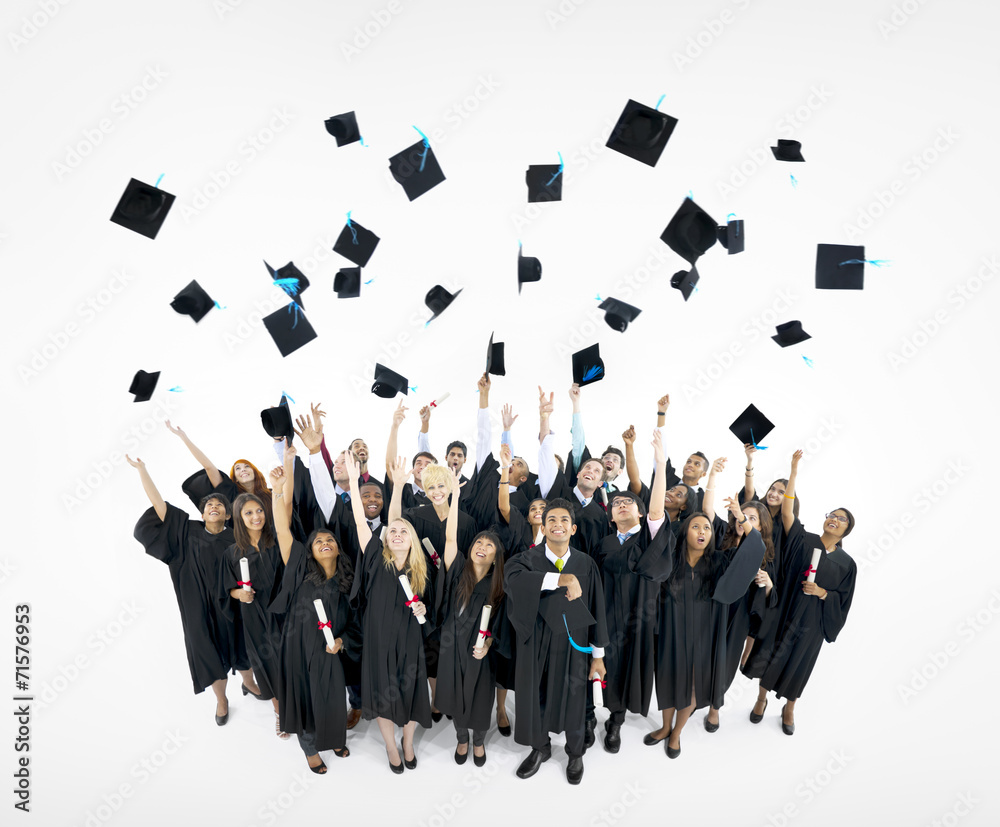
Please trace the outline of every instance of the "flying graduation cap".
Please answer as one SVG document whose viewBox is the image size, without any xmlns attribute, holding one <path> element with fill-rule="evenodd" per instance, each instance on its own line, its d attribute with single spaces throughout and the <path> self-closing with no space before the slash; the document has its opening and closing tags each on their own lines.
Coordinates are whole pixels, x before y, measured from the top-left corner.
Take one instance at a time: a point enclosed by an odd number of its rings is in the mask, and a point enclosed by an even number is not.
<svg viewBox="0 0 1000 827">
<path fill-rule="evenodd" d="M 351 219 L 349 212 L 347 222 L 334 245 L 333 250 L 360 267 L 366 267 L 381 238 Z"/>
<path fill-rule="evenodd" d="M 815 277 L 815 288 L 820 289 L 836 289 L 863 290 L 864 284 L 865 246 L 818 244 Z"/>
<path fill-rule="evenodd" d="M 179 314 L 190 316 L 196 323 L 201 321 L 216 304 L 196 280 L 193 280 L 174 296 L 170 306 Z"/>
<path fill-rule="evenodd" d="M 281 353 L 282 357 L 286 357 L 317 337 L 316 333 L 301 309 L 301 305 L 293 301 L 288 305 L 273 312 L 262 319 L 265 327 Z"/>
<path fill-rule="evenodd" d="M 599 305 L 599 309 L 605 310 L 605 320 L 612 329 L 623 333 L 629 324 L 641 313 L 640 309 L 609 296 Z"/>
<path fill-rule="evenodd" d="M 605 367 L 600 355 L 599 344 L 595 344 L 572 354 L 572 370 L 574 383 L 582 387 L 594 383 L 603 379 L 605 375 Z"/>
<path fill-rule="evenodd" d="M 493 340 L 495 334 L 491 333 L 487 351 L 486 366 L 485 373 L 500 376 L 505 376 L 504 353 L 504 342 L 499 342 L 495 343 Z"/>
<path fill-rule="evenodd" d="M 325 121 L 325 126 L 328 133 L 336 139 L 337 146 L 341 147 L 359 141 L 361 137 L 355 113 L 352 111 L 331 117 Z"/>
<path fill-rule="evenodd" d="M 425 297 L 425 305 L 434 313 L 429 321 L 432 321 L 440 315 L 454 300 L 463 291 L 460 288 L 454 295 L 441 285 L 434 285 L 428 292 Z"/>
<path fill-rule="evenodd" d="M 335 276 L 333 284 L 333 289 L 337 294 L 338 298 L 342 299 L 359 297 L 361 284 L 361 267 L 353 267 L 351 268 L 342 268 Z"/>
<path fill-rule="evenodd" d="M 780 324 L 776 326 L 776 335 L 772 336 L 772 340 L 778 344 L 783 348 L 800 343 L 811 338 L 811 335 L 804 331 L 800 320 L 793 320 L 788 322 Z"/>
<path fill-rule="evenodd" d="M 542 271 L 542 267 L 538 258 L 524 256 L 519 246 L 518 261 L 518 291 L 520 295 L 522 284 L 528 282 L 536 282 L 541 279 Z"/>
<path fill-rule="evenodd" d="M 157 384 L 160 375 L 159 371 L 149 373 L 143 370 L 138 370 L 134 376 L 128 392 L 134 394 L 134 403 L 149 401 Z"/>
<path fill-rule="evenodd" d="M 686 197 L 659 238 L 691 265 L 716 243 L 718 224 L 712 217 L 695 203 L 691 198 Z"/>
<path fill-rule="evenodd" d="M 272 278 L 300 309 L 305 310 L 300 295 L 308 288 L 310 283 L 307 277 L 291 262 L 277 270 L 271 267 L 265 260 L 265 265 Z"/>
<path fill-rule="evenodd" d="M 562 201 L 562 185 L 564 164 L 560 153 L 560 163 L 548 165 L 530 165 L 526 173 L 526 181 L 528 189 L 528 203 L 558 201 Z"/>
<path fill-rule="evenodd" d="M 801 153 L 801 144 L 798 140 L 781 139 L 777 139 L 777 145 L 770 148 L 775 159 L 779 161 L 792 162 L 804 162 L 804 158 Z"/>
<path fill-rule="evenodd" d="M 401 184 L 409 200 L 414 200 L 445 180 L 444 175 L 425 135 L 421 132 L 422 140 L 406 148 L 389 159 L 390 171 L 394 179 Z"/>
<path fill-rule="evenodd" d="M 286 395 L 283 393 L 278 406 L 264 409 L 260 413 L 263 428 L 268 435 L 273 438 L 286 438 L 289 445 L 294 437 L 294 429 Z"/>
<path fill-rule="evenodd" d="M 759 443 L 773 430 L 774 425 L 751 403 L 737 418 L 730 426 L 730 431 L 740 440 L 741 444 L 751 444 L 760 449 Z"/>
<path fill-rule="evenodd" d="M 672 276 L 670 283 L 673 288 L 680 290 L 686 303 L 695 290 L 700 277 L 696 267 L 693 265 L 689 271 L 679 271 Z"/>
<path fill-rule="evenodd" d="M 401 392 L 408 396 L 408 381 L 403 376 L 376 362 L 373 382 L 371 392 L 381 398 L 391 399 Z"/>
<path fill-rule="evenodd" d="M 717 237 L 720 244 L 727 250 L 729 255 L 737 254 L 744 251 L 745 240 L 744 225 L 743 220 L 732 219 L 728 221 L 726 225 L 720 225 L 717 229 Z"/>
<path fill-rule="evenodd" d="M 677 119 L 630 99 L 626 105 L 606 144 L 607 147 L 650 166 L 655 167 L 678 121 Z"/>
<path fill-rule="evenodd" d="M 176 196 L 132 178 L 129 182 L 114 211 L 110 221 L 151 239 L 155 239 L 173 204 Z"/>
</svg>

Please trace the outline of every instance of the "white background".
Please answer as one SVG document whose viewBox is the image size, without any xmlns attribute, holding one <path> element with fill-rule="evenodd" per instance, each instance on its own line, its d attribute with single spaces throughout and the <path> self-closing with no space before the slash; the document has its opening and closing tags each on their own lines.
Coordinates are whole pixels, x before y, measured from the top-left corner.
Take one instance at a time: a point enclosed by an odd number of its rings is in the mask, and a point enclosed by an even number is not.
<svg viewBox="0 0 1000 827">
<path fill-rule="evenodd" d="M 316 2 L 14 3 L 2 16 L 5 131 L 0 252 L 7 277 L 8 519 L 0 607 L 10 629 L 16 603 L 32 604 L 32 817 L 42 824 L 314 823 L 331 817 L 424 825 L 515 822 L 547 815 L 564 823 L 611 824 L 699 818 L 756 825 L 870 823 L 995 823 L 999 810 L 987 749 L 998 718 L 987 692 L 994 684 L 1000 587 L 985 497 L 995 474 L 994 430 L 996 265 L 996 11 L 988 2 L 614 2 Z M 179 484 L 196 466 L 160 421 L 168 414 L 224 469 L 244 455 L 266 469 L 273 459 L 257 413 L 288 391 L 298 414 L 323 401 L 330 444 L 366 436 L 378 470 L 394 403 L 368 393 L 374 361 L 390 364 L 414 385 L 400 446 L 412 455 L 417 407 L 450 391 L 431 424 L 433 448 L 461 436 L 474 445 L 475 385 L 491 329 L 507 347 L 507 376 L 493 379 L 492 407 L 516 406 L 515 444 L 530 462 L 538 384 L 557 393 L 553 426 L 568 449 L 570 352 L 600 340 L 608 378 L 583 392 L 588 441 L 595 452 L 635 423 L 645 475 L 657 397 L 671 393 L 666 445 L 676 463 L 696 448 L 730 460 L 723 487 L 740 485 L 742 451 L 726 426 L 752 401 L 777 425 L 756 461 L 761 486 L 786 473 L 792 450 L 806 447 L 799 483 L 805 525 L 815 531 L 825 510 L 846 505 L 858 519 L 846 548 L 861 567 L 853 609 L 839 641 L 824 648 L 787 739 L 774 698 L 760 727 L 746 720 L 755 690 L 738 678 L 713 736 L 692 719 L 677 762 L 640 743 L 658 719 L 628 719 L 619 756 L 592 749 L 581 788 L 566 785 L 560 736 L 552 760 L 529 782 L 513 775 L 526 750 L 490 731 L 486 768 L 455 767 L 447 724 L 418 733 L 419 770 L 392 777 L 376 727 L 364 722 L 349 737 L 352 757 L 314 779 L 296 743 L 276 741 L 270 707 L 242 697 L 232 680 L 230 724 L 216 728 L 211 693 L 193 697 L 169 575 L 130 536 L 147 503 L 123 453 L 139 453 L 166 499 L 183 506 Z M 730 258 L 717 245 L 699 262 L 700 290 L 685 304 L 668 279 L 684 265 L 657 238 L 687 192 L 721 223 L 730 212 L 746 220 L 747 252 Z M 296 262 L 313 282 L 303 301 L 320 338 L 283 360 L 258 320 L 283 303 L 261 262 Z M 627 99 L 656 104 L 680 121 L 656 169 L 603 148 Z M 130 177 L 155 183 L 178 198 L 155 242 L 107 221 Z M 867 268 L 864 292 L 815 291 L 812 286 L 816 243 L 857 243 L 890 266 Z M 330 251 L 347 213 L 380 236 L 360 299 L 337 301 L 330 283 L 345 261 Z M 411 204 L 388 174 L 387 158 L 418 140 L 413 124 L 427 134 L 448 180 Z M 554 163 L 566 159 L 563 202 L 528 208 L 523 174 L 529 164 Z M 223 305 L 197 325 L 169 309 L 170 298 L 194 277 Z M 644 311 L 624 335 L 611 331 L 596 312 L 595 296 L 623 298 Z M 366 144 L 336 148 L 323 119 L 355 109 Z M 429 328 L 422 296 L 436 282 L 465 292 Z M 543 262 L 543 280 L 516 293 L 517 241 Z M 136 369 L 163 371 L 153 402 L 135 405 L 126 391 Z M 813 339 L 784 351 L 770 341 L 774 323 L 799 318 Z M 780 136 L 801 140 L 806 164 L 777 164 L 767 149 Z M 15 768 L 11 715 L 0 764 L 8 781 Z"/>
</svg>

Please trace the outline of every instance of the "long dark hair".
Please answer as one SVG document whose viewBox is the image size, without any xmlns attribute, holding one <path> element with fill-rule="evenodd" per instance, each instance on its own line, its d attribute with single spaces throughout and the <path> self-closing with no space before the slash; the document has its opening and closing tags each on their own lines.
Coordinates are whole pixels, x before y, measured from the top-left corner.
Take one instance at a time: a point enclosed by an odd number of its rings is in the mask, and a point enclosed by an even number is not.
<svg viewBox="0 0 1000 827">
<path fill-rule="evenodd" d="M 344 553 L 333 532 L 328 529 L 316 529 L 309 535 L 306 545 L 306 574 L 304 579 L 313 585 L 320 586 L 327 582 L 328 578 L 323 568 L 313 555 L 312 548 L 313 543 L 317 536 L 321 534 L 329 535 L 337 548 L 336 569 L 333 579 L 337 581 L 338 590 L 343 594 L 349 594 L 353 585 L 354 573 L 354 568 L 348 555 Z"/>
<path fill-rule="evenodd" d="M 487 603 L 493 607 L 493 616 L 495 616 L 500 603 L 504 598 L 503 580 L 504 576 L 504 561 L 505 551 L 498 535 L 490 530 L 478 532 L 469 548 L 469 552 L 461 575 L 457 592 L 457 605 L 461 608 L 467 607 L 477 583 L 471 553 L 476 541 L 482 538 L 493 543 L 496 550 L 493 566 L 487 576 L 491 577 L 490 587 Z"/>
<path fill-rule="evenodd" d="M 844 512 L 848 519 L 848 524 L 847 528 L 841 537 L 837 545 L 842 547 L 842 540 L 850 534 L 855 525 L 855 519 L 852 513 L 846 508 L 841 507 L 833 510 L 835 511 L 839 510 Z"/>
<path fill-rule="evenodd" d="M 696 511 L 688 516 L 681 525 L 678 543 L 675 554 L 673 568 L 667 580 L 667 584 L 674 599 L 680 599 L 683 580 L 687 563 L 687 533 L 693 519 L 700 517 L 704 518 L 708 521 L 710 535 L 702 558 L 709 567 L 709 577 L 703 578 L 701 587 L 697 595 L 698 599 L 708 599 L 717 579 L 719 566 L 723 559 L 723 553 L 715 550 L 713 521 L 708 515 L 700 511 Z"/>
<path fill-rule="evenodd" d="M 773 520 L 765 503 L 753 500 L 742 504 L 741 511 L 751 507 L 757 512 L 760 525 L 759 529 L 765 548 L 765 553 L 762 561 L 761 567 L 773 561 L 775 557 L 775 552 L 773 542 Z M 735 517 L 730 513 L 726 530 L 720 550 L 726 551 L 739 545 L 740 539 L 736 531 Z M 747 536 L 748 532 L 744 531 L 743 538 Z"/>
<path fill-rule="evenodd" d="M 793 516 L 798 519 L 800 507 L 800 500 L 797 494 L 795 495 L 793 503 Z M 779 478 L 774 481 L 769 488 L 778 483 L 780 483 L 785 486 L 787 491 L 788 479 L 786 478 Z M 778 515 L 780 516 L 781 505 L 779 503 L 778 510 Z M 766 491 L 765 493 L 765 500 L 766 498 Z"/>
<path fill-rule="evenodd" d="M 237 551 L 236 556 L 244 554 L 253 547 L 249 532 L 241 516 L 242 509 L 247 502 L 255 502 L 261 506 L 265 513 L 265 523 L 261 533 L 258 550 L 268 548 L 276 544 L 270 517 L 270 513 L 262 499 L 255 494 L 247 493 L 242 493 L 236 499 L 233 505 L 233 526 L 235 543 Z"/>
</svg>

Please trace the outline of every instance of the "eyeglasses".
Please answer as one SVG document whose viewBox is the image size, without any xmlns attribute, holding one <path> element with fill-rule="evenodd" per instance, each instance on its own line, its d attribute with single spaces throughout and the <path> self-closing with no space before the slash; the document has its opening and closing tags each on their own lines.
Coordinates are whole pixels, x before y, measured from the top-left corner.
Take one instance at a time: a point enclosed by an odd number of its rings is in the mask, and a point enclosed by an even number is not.
<svg viewBox="0 0 1000 827">
<path fill-rule="evenodd" d="M 841 522 L 847 523 L 849 521 L 848 517 L 836 514 L 831 512 L 825 515 L 825 519 L 835 519 Z"/>
</svg>

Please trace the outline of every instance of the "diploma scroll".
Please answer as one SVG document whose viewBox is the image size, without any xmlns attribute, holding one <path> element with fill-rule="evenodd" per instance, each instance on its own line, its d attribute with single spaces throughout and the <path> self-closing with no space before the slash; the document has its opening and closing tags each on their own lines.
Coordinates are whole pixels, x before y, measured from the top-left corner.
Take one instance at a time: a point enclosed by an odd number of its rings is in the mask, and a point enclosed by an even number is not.
<svg viewBox="0 0 1000 827">
<path fill-rule="evenodd" d="M 430 540 L 431 539 L 425 537 L 422 542 L 422 544 L 430 557 L 436 568 L 440 568 L 441 564 L 441 559 Z"/>
<path fill-rule="evenodd" d="M 327 617 L 323 603 L 321 599 L 315 599 L 314 605 L 319 621 L 319 627 L 322 631 L 327 644 L 331 649 L 334 648 L 335 640 L 331 628 L 330 623 Z"/>
<path fill-rule="evenodd" d="M 252 587 L 250 583 L 249 560 L 245 557 L 240 559 L 241 582 L 243 583 L 242 589 L 248 592 L 252 591 Z"/>
<path fill-rule="evenodd" d="M 592 679 L 593 693 L 593 702 L 595 707 L 604 706 L 603 693 L 603 688 L 604 682 L 600 678 Z"/>
<path fill-rule="evenodd" d="M 812 556 L 810 566 L 807 572 L 807 581 L 814 584 L 818 565 L 821 556 L 824 550 L 820 548 L 815 548 L 812 552 Z"/>
<path fill-rule="evenodd" d="M 407 602 L 408 604 L 414 600 L 414 596 L 408 579 L 404 573 L 399 576 L 399 581 L 407 598 Z M 422 626 L 426 621 L 425 616 L 417 616 L 417 620 Z"/>
<path fill-rule="evenodd" d="M 476 648 L 482 647 L 485 643 L 486 633 L 488 633 L 488 627 L 492 609 L 491 605 L 488 604 L 483 607 L 479 629 L 480 630 L 476 640 Z"/>
</svg>

